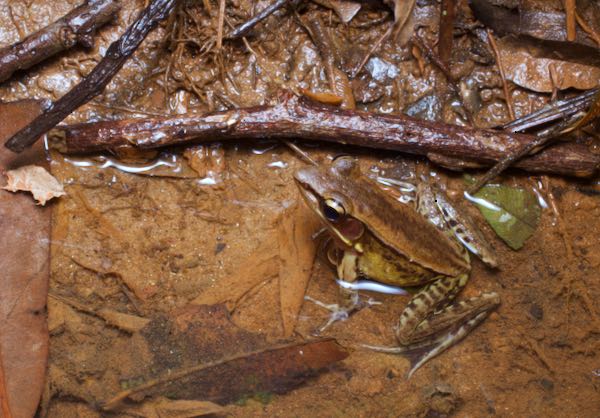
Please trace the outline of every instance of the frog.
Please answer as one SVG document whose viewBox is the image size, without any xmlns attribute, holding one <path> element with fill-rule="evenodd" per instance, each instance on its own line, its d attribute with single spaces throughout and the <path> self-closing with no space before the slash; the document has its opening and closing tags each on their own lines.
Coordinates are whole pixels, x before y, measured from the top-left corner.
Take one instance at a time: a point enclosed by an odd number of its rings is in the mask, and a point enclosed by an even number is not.
<svg viewBox="0 0 600 418">
<path fill-rule="evenodd" d="M 351 283 L 361 279 L 368 279 L 383 284 L 412 289 L 413 294 L 400 316 L 394 329 L 397 345 L 390 347 L 363 345 L 372 350 L 405 355 L 411 362 L 408 378 L 424 364 L 461 340 L 490 314 L 501 302 L 496 292 L 485 292 L 476 297 L 460 301 L 454 300 L 468 282 L 471 265 L 469 249 L 492 267 L 498 266 L 494 253 L 469 218 L 452 205 L 443 190 L 423 182 L 416 187 L 416 204 L 401 203 L 360 170 L 359 162 L 351 156 L 337 157 L 329 166 L 308 166 L 295 171 L 294 180 L 305 203 L 321 219 L 327 233 L 326 257 L 334 266 L 340 283 Z M 354 312 L 375 302 L 361 300 L 357 290 L 347 286 L 340 286 L 338 304 L 326 304 L 307 297 L 332 312 L 330 318 L 319 330 L 321 332 L 336 321 L 346 319 Z"/>
</svg>

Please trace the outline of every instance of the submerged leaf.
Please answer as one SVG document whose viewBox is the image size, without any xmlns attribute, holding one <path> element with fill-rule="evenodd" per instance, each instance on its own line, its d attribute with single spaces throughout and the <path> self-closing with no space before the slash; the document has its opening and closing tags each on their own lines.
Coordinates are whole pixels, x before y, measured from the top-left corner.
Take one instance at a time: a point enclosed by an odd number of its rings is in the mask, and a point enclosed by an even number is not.
<svg viewBox="0 0 600 418">
<path fill-rule="evenodd" d="M 534 193 L 526 189 L 506 186 L 498 184 L 485 185 L 481 190 L 468 198 L 478 206 L 479 210 L 499 237 L 510 247 L 514 250 L 520 249 L 524 243 L 535 231 L 539 223 L 541 208 Z"/>
</svg>

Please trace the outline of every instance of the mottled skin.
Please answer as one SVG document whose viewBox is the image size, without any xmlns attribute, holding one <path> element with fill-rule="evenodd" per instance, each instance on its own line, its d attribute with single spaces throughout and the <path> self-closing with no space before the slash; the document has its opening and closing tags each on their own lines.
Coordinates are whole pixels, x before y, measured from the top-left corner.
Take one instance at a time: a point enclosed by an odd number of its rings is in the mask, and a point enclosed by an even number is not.
<svg viewBox="0 0 600 418">
<path fill-rule="evenodd" d="M 339 278 L 350 282 L 362 277 L 402 287 L 417 287 L 417 291 L 402 313 L 395 329 L 399 348 L 369 347 L 377 350 L 405 354 L 411 359 L 412 365 L 409 375 L 427 361 L 461 339 L 500 303 L 496 293 L 488 293 L 465 301 L 452 303 L 454 298 L 467 283 L 470 264 L 468 253 L 453 237 L 469 242 L 471 247 L 489 264 L 494 265 L 493 256 L 485 245 L 472 241 L 474 235 L 464 231 L 470 226 L 446 217 L 455 209 L 449 207 L 446 198 L 437 199 L 431 189 L 422 189 L 418 200 L 419 211 L 409 205 L 400 203 L 386 193 L 374 182 L 363 175 L 354 159 L 343 157 L 335 160 L 331 167 L 310 167 L 299 170 L 294 178 L 306 202 L 325 223 L 333 239 L 327 255 L 336 266 Z M 327 305 L 334 313 L 327 326 L 337 319 L 343 318 L 361 306 L 357 292 L 340 288 L 341 305 Z M 435 225 L 429 220 L 436 214 Z"/>
</svg>

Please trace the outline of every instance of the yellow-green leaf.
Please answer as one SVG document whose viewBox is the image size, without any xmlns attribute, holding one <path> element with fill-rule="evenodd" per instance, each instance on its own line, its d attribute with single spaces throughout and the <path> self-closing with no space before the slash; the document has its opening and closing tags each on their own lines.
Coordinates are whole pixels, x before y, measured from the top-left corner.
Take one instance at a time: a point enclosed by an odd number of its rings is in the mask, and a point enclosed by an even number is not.
<svg viewBox="0 0 600 418">
<path fill-rule="evenodd" d="M 514 250 L 520 249 L 528 238 L 535 232 L 540 220 L 541 208 L 534 193 L 526 189 L 495 184 L 485 186 L 473 196 L 469 197 L 471 201 L 476 204 L 482 214 L 499 237 L 510 247 Z"/>
</svg>

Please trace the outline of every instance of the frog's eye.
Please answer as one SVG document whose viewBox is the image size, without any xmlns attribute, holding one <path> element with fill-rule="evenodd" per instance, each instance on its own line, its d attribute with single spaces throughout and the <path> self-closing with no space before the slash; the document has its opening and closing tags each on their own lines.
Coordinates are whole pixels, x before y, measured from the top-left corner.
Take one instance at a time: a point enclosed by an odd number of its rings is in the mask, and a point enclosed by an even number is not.
<svg viewBox="0 0 600 418">
<path fill-rule="evenodd" d="M 341 217 L 345 215 L 345 209 L 339 201 L 332 199 L 326 199 L 323 203 L 323 213 L 326 219 L 332 222 L 338 221 Z"/>
</svg>

